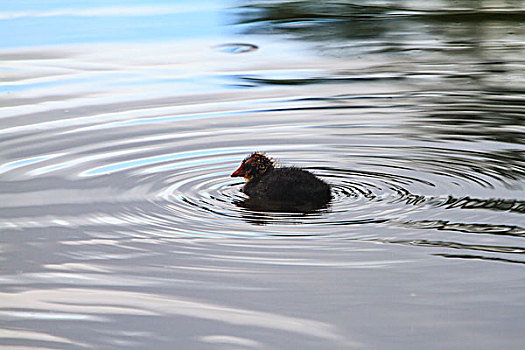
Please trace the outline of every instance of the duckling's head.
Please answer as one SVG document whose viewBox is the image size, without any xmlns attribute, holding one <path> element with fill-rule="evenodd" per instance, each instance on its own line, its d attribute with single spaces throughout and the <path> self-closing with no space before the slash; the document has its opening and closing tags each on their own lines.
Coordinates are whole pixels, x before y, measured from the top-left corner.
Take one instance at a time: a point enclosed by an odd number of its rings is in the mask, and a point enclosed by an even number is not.
<svg viewBox="0 0 525 350">
<path fill-rule="evenodd" d="M 231 174 L 231 177 L 244 177 L 248 182 L 253 180 L 261 176 L 266 172 L 274 168 L 274 164 L 272 159 L 268 158 L 264 153 L 255 152 L 245 158 L 242 162 L 238 169 Z"/>
</svg>

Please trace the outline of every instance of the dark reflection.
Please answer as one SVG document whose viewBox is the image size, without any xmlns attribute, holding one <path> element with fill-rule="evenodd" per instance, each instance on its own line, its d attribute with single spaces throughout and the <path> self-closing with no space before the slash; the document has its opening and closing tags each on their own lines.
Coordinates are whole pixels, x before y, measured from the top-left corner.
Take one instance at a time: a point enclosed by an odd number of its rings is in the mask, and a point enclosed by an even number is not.
<svg viewBox="0 0 525 350">
<path fill-rule="evenodd" d="M 501 89 L 482 84 L 479 91 L 465 92 L 446 92 L 424 96 L 419 96 L 413 99 L 413 103 L 421 118 L 415 121 L 412 125 L 414 132 L 411 136 L 420 140 L 439 139 L 455 141 L 473 141 L 486 140 L 520 145 L 525 144 L 525 138 L 519 126 L 525 124 L 525 91 L 511 88 Z M 523 166 L 525 155 L 523 151 L 517 150 L 508 150 L 494 154 L 494 158 L 502 160 L 504 165 L 500 170 L 511 173 L 516 171 L 506 166 L 509 162 L 521 165 L 521 169 L 517 174 L 524 175 Z M 488 79 L 494 79 L 494 73 L 487 71 L 483 72 L 481 67 L 477 77 L 484 76 Z M 516 75 L 516 72 L 510 72 L 509 75 Z"/>
<path fill-rule="evenodd" d="M 401 197 L 394 202 L 402 202 L 408 205 L 413 205 L 432 204 L 437 207 L 443 207 L 447 209 L 452 209 L 456 208 L 465 209 L 482 209 L 496 211 L 501 211 L 519 213 L 525 213 L 525 201 L 517 200 L 492 198 L 488 199 L 483 199 L 467 197 L 458 198 L 450 196 L 444 201 L 439 198 L 431 197 L 426 197 L 413 194 L 404 191 Z"/>
<path fill-rule="evenodd" d="M 424 229 L 432 229 L 445 231 L 455 231 L 472 234 L 486 234 L 519 237 L 525 237 L 525 228 L 513 225 L 482 224 L 478 223 L 456 223 L 445 220 L 423 220 L 419 221 L 407 221 L 402 224 L 413 228 Z"/>
<path fill-rule="evenodd" d="M 521 256 L 525 256 L 525 247 L 517 245 L 494 245 L 470 243 L 465 243 L 450 241 L 422 239 L 374 239 L 371 241 L 376 241 L 391 244 L 397 244 L 429 248 L 439 248 L 457 250 L 464 252 L 471 251 L 476 251 L 491 255 L 475 255 L 464 253 L 457 254 L 443 253 L 437 253 L 431 255 L 449 258 L 476 259 L 524 264 L 525 260 L 511 259 L 504 257 L 509 254 Z M 525 236 L 525 229 L 517 226 L 468 223 L 453 223 L 442 220 L 429 221 L 417 221 L 407 222 L 404 224 L 413 228 L 422 229 L 432 229 L 440 231 L 454 231 L 471 234 L 484 234 L 508 236 L 520 238 Z"/>
<path fill-rule="evenodd" d="M 525 261 L 516 260 L 512 259 L 508 259 L 499 257 L 491 256 L 472 255 L 466 254 L 435 254 L 433 255 L 448 258 L 460 259 L 475 260 L 495 261 L 497 262 L 510 263 L 525 264 Z"/>
<path fill-rule="evenodd" d="M 240 7 L 238 23 L 242 24 L 245 32 L 251 34 L 285 34 L 303 40 L 322 42 L 327 46 L 323 49 L 339 54 L 346 51 L 355 53 L 356 45 L 363 45 L 362 49 L 371 52 L 399 52 L 429 50 L 429 51 L 458 49 L 470 52 L 480 50 L 485 36 L 490 36 L 492 30 L 496 30 L 500 35 L 511 36 L 523 30 L 517 25 L 525 20 L 525 12 L 520 3 L 509 1 L 492 2 L 488 8 L 481 3 L 469 1 L 463 4 L 450 0 L 440 8 L 429 9 L 424 3 L 412 3 L 412 7 L 400 6 L 394 2 L 360 1 L 359 4 L 344 2 L 295 1 L 271 2 L 256 1 Z M 492 60 L 488 61 L 490 67 L 505 61 L 500 58 L 496 61 Z M 425 38 L 431 39 L 434 43 L 422 43 Z M 436 37 L 442 40 L 443 45 L 435 42 Z M 334 47 L 329 46 L 336 41 L 341 44 Z M 423 44 L 415 46 L 418 42 Z M 347 47 L 344 43 L 352 45 Z"/>
<path fill-rule="evenodd" d="M 377 77 L 375 76 L 358 76 L 336 77 L 321 77 L 299 78 L 292 79 L 288 78 L 269 78 L 245 76 L 238 78 L 249 84 L 262 85 L 303 85 L 322 84 L 345 83 L 352 83 L 368 81 L 388 81 L 401 80 L 406 79 L 402 76 Z M 337 107 L 323 106 L 315 109 L 327 110 L 336 108 L 339 109 L 344 107 Z M 311 106 L 308 110 L 312 110 Z M 277 112 L 277 109 L 272 110 Z"/>
<path fill-rule="evenodd" d="M 455 208 L 470 209 L 486 209 L 500 211 L 504 211 L 520 213 L 525 213 L 525 201 L 514 200 L 496 199 L 479 199 L 468 197 L 460 198 L 456 198 L 449 196 L 448 200 L 441 205 L 449 209 Z"/>
<path fill-rule="evenodd" d="M 247 43 L 224 43 L 226 44 L 221 44 L 214 47 L 216 50 L 227 53 L 232 53 L 236 54 L 252 52 L 257 50 L 258 46 L 253 44 Z"/>
<path fill-rule="evenodd" d="M 399 38 L 405 35 L 414 35 L 415 31 L 408 32 L 401 29 L 413 29 L 418 24 L 422 24 L 419 28 L 432 33 L 439 29 L 444 34 L 458 37 L 458 30 L 476 28 L 497 22 L 510 27 L 525 20 L 525 12 L 520 2 L 510 1 L 495 1 L 485 8 L 483 2 L 466 1 L 462 3 L 457 1 L 447 1 L 440 7 L 428 8 L 424 1 L 411 3 L 412 7 L 402 6 L 394 2 L 360 1 L 358 3 L 334 1 L 283 1 L 279 2 L 255 1 L 239 7 L 238 24 L 245 24 L 245 32 L 255 34 L 291 34 L 302 39 L 315 40 L 388 38 L 394 46 L 393 36 Z M 461 40 L 465 43 L 472 43 L 471 41 Z"/>
<path fill-rule="evenodd" d="M 303 202 L 281 201 L 275 201 L 256 199 L 245 199 L 247 200 L 233 202 L 236 206 L 256 211 L 269 212 L 278 212 L 301 213 L 311 213 L 320 211 L 320 210 L 328 208 L 328 202 Z"/>
<path fill-rule="evenodd" d="M 414 246 L 427 247 L 440 247 L 453 249 L 466 250 L 470 250 L 488 252 L 495 253 L 518 254 L 525 254 L 525 247 L 509 246 L 505 246 L 470 244 L 464 244 L 456 242 L 442 241 L 418 240 L 389 240 L 388 243 L 401 244 Z"/>
<path fill-rule="evenodd" d="M 363 5 L 335 2 L 299 1 L 293 2 L 256 2 L 241 7 L 240 23 L 252 25 L 247 29 L 247 33 L 292 33 L 306 39 L 318 40 L 331 39 L 335 37 L 352 38 L 376 38 L 388 31 L 389 25 L 387 21 L 394 19 L 393 17 L 387 17 L 387 13 L 392 10 L 387 7 Z"/>
<path fill-rule="evenodd" d="M 304 219 L 313 216 L 319 216 L 328 210 L 330 201 L 311 202 L 278 201 L 252 198 L 248 198 L 243 200 L 237 200 L 233 201 L 234 206 L 244 209 L 240 216 L 248 223 L 258 225 L 267 225 L 273 223 L 279 223 L 296 224 L 305 223 Z"/>
<path fill-rule="evenodd" d="M 307 219 L 313 217 L 317 217 L 323 214 L 329 207 L 328 202 L 321 206 L 316 206 L 311 203 L 302 203 L 284 202 L 268 201 L 253 199 L 247 199 L 242 201 L 234 201 L 233 204 L 242 209 L 241 216 L 244 221 L 250 224 L 256 225 L 285 224 L 305 224 Z"/>
<path fill-rule="evenodd" d="M 457 242 L 443 241 L 419 240 L 397 240 L 377 240 L 384 243 L 407 245 L 421 247 L 454 249 L 462 251 L 477 251 L 485 253 L 498 254 L 508 254 L 525 255 L 525 247 L 513 246 L 488 245 L 472 244 L 466 244 Z M 525 264 L 525 260 L 510 259 L 497 256 L 474 255 L 465 253 L 463 254 L 437 253 L 433 256 L 439 256 L 448 258 L 477 259 L 515 263 Z"/>
<path fill-rule="evenodd" d="M 424 86 L 425 93 L 405 96 L 403 102 L 413 106 L 414 118 L 409 127 L 413 129 L 410 137 L 433 141 L 437 139 L 471 141 L 480 139 L 518 144 L 525 143 L 524 133 L 515 126 L 525 124 L 524 91 L 521 82 L 525 79 L 522 55 L 525 48 L 522 38 L 525 33 L 525 9 L 522 1 L 446 1 L 429 7 L 426 1 L 401 2 L 364 0 L 359 2 L 327 1 L 254 1 L 239 7 L 237 22 L 247 34 L 279 35 L 313 43 L 319 52 L 332 56 L 374 60 L 374 56 L 387 63 L 365 70 L 348 67 L 340 68 L 330 74 L 308 77 L 285 77 L 244 76 L 239 78 L 253 86 L 273 84 L 300 85 L 319 83 L 347 84 L 358 80 L 375 79 L 386 82 L 393 79 Z M 345 107 L 342 99 L 339 108 Z"/>
<path fill-rule="evenodd" d="M 483 209 L 497 211 L 502 211 L 520 213 L 525 213 L 525 201 L 491 198 L 493 199 L 481 199 L 468 197 L 458 198 L 450 196 L 444 201 L 438 198 L 419 196 L 420 195 L 411 194 L 406 191 L 406 193 L 402 193 L 403 196 L 393 202 L 402 202 L 408 205 L 421 205 L 427 203 L 431 203 L 438 207 L 444 207 L 447 209 L 461 208 L 462 209 Z"/>
</svg>

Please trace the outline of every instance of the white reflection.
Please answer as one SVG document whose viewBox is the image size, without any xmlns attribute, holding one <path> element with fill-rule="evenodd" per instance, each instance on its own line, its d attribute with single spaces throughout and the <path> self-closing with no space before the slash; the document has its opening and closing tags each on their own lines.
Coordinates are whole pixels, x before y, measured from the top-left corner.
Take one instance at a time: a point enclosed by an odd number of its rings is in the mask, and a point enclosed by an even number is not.
<svg viewBox="0 0 525 350">
<path fill-rule="evenodd" d="M 211 335 L 209 336 L 204 336 L 199 339 L 203 342 L 213 344 L 226 344 L 251 348 L 260 348 L 263 346 L 259 342 L 249 339 L 239 337 L 224 335 Z"/>
<path fill-rule="evenodd" d="M 78 346 L 87 347 L 87 345 L 79 343 L 73 343 L 68 339 L 61 337 L 55 336 L 48 334 L 36 332 L 26 331 L 18 329 L 16 330 L 0 329 L 0 339 L 4 338 L 30 340 L 43 341 L 47 341 L 60 343 L 64 343 Z M 16 347 L 11 347 L 12 350 Z"/>
<path fill-rule="evenodd" d="M 135 292 L 86 289 L 60 289 L 56 290 L 35 290 L 18 293 L 0 293 L 0 309 L 10 309 L 14 305 L 22 305 L 37 312 L 44 311 L 54 313 L 76 313 L 80 315 L 91 315 L 98 314 L 109 315 L 113 314 L 154 316 L 169 315 L 175 315 L 195 318 L 246 327 L 258 327 L 300 334 L 305 336 L 319 338 L 330 341 L 355 346 L 356 343 L 337 333 L 335 327 L 326 323 L 308 319 L 288 316 L 267 312 L 237 308 L 199 301 L 187 300 L 173 296 L 166 296 Z"/>
</svg>

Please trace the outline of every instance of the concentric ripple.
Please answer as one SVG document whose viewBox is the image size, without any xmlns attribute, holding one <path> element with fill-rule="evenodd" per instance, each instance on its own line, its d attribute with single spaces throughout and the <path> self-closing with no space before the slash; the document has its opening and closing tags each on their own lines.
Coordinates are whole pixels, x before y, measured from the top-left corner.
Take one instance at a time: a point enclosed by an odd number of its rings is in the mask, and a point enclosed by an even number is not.
<svg viewBox="0 0 525 350">
<path fill-rule="evenodd" d="M 475 143 L 452 138 L 440 141 L 438 132 L 430 141 L 420 135 L 418 116 L 406 117 L 406 106 L 432 102 L 432 96 L 409 92 L 399 93 L 388 79 L 371 94 L 342 94 L 330 89 L 316 98 L 305 98 L 311 91 L 310 84 L 294 85 L 293 91 L 284 82 L 268 88 L 239 90 L 239 84 L 253 79 L 240 72 L 232 74 L 231 60 L 254 55 L 235 55 L 208 49 L 205 59 L 191 54 L 180 59 L 216 61 L 218 71 L 222 65 L 227 72 L 215 86 L 208 80 L 206 91 L 190 90 L 173 94 L 156 92 L 153 97 L 124 84 L 120 96 L 104 100 L 104 89 L 114 89 L 113 83 L 101 87 L 97 100 L 79 100 L 65 91 L 49 106 L 35 106 L 25 120 L 19 116 L 28 109 L 23 104 L 4 111 L 6 127 L 0 131 L 3 139 L 1 175 L 9 185 L 1 197 L 8 215 L 2 226 L 12 228 L 83 227 L 90 232 L 105 232 L 108 226 L 118 228 L 118 234 L 147 237 L 153 235 L 184 237 L 346 236 L 367 239 L 383 239 L 382 233 L 396 230 L 465 227 L 472 233 L 486 233 L 488 227 L 519 237 L 523 230 L 516 217 L 524 212 L 523 199 L 516 195 L 524 188 L 525 166 L 523 151 L 501 142 L 485 142 L 483 150 Z M 257 211 L 241 205 L 246 197 L 241 191 L 244 182 L 229 176 L 246 155 L 256 150 L 268 152 L 281 166 L 294 165 L 306 168 L 332 185 L 333 199 L 326 208 L 306 213 Z M 107 69 L 106 82 L 123 74 L 142 77 L 145 69 L 150 74 L 167 75 L 180 73 L 178 66 L 155 66 L 155 59 L 128 65 L 122 72 Z M 90 74 L 92 54 L 77 53 L 79 71 L 71 70 L 69 79 Z M 310 80 L 315 74 L 300 59 L 288 73 L 294 79 Z M 364 225 L 382 228 L 369 231 L 355 229 Z M 500 96 L 482 97 L 492 105 Z M 176 53 L 162 48 L 158 55 Z M 260 73 L 270 79 L 273 71 Z M 325 84 L 313 77 L 311 84 Z M 503 214 L 488 220 L 495 211 Z M 224 89 L 221 84 L 231 84 L 231 89 Z M 91 74 L 101 74 L 98 66 Z"/>
<path fill-rule="evenodd" d="M 348 231 L 348 225 L 380 224 L 392 227 L 409 225 L 420 228 L 428 221 L 456 215 L 450 211 L 470 209 L 524 213 L 523 201 L 505 198 L 502 183 L 511 188 L 520 184 L 512 182 L 512 178 L 497 170 L 500 165 L 485 162 L 486 171 L 471 170 L 474 156 L 487 158 L 487 154 L 410 146 L 395 149 L 379 146 L 352 146 L 352 154 L 328 145 L 315 147 L 302 143 L 290 145 L 268 145 L 257 148 L 269 152 L 283 165 L 294 164 L 303 166 L 331 184 L 333 197 L 328 207 L 309 213 L 267 212 L 247 209 L 237 204 L 247 198 L 241 191 L 244 182 L 229 176 L 246 154 L 254 150 L 248 146 L 204 148 L 205 144 L 197 142 L 194 148 L 181 152 L 176 150 L 185 142 L 163 137 L 154 140 L 135 135 L 124 144 L 109 151 L 106 140 L 96 143 L 77 145 L 75 149 L 27 157 L 23 160 L 2 165 L 4 175 L 14 180 L 14 184 L 30 183 L 14 179 L 39 179 L 43 182 L 50 181 L 48 188 L 50 199 L 37 208 L 45 215 L 31 219 L 31 227 L 45 226 L 60 223 L 64 226 L 82 226 L 117 225 L 132 231 L 134 235 L 171 235 L 207 237 L 284 235 L 340 235 Z M 41 193 L 20 187 L 17 192 L 6 195 L 13 210 L 22 206 L 35 206 L 30 200 Z M 99 203 L 102 210 L 70 217 L 59 213 L 76 207 L 79 212 L 85 210 L 84 203 Z M 494 199 L 454 194 L 481 191 L 498 189 L 500 198 Z M 27 218 L 11 219 L 5 225 L 15 227 L 27 225 Z M 437 157 L 453 154 L 455 165 L 453 169 Z M 67 191 L 82 193 L 77 199 L 67 195 Z M 49 205 L 56 207 L 52 219 L 47 211 Z M 58 184 L 50 180 L 58 176 L 67 180 Z M 217 132 L 211 131 L 197 140 L 206 139 Z M 234 137 L 222 129 L 225 138 Z M 374 155 L 383 155 L 380 163 Z M 259 133 L 265 132 L 265 127 L 260 127 Z M 463 219 L 470 214 L 461 213 Z M 239 140 L 247 145 L 249 140 Z"/>
</svg>

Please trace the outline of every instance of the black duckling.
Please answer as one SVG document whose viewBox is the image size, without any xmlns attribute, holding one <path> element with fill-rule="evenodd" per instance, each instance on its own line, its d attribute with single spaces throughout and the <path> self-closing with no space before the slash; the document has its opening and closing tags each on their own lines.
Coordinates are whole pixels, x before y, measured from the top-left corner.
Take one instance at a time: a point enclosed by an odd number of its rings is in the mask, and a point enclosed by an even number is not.
<svg viewBox="0 0 525 350">
<path fill-rule="evenodd" d="M 330 186 L 325 182 L 306 170 L 295 167 L 282 167 L 276 168 L 273 161 L 262 153 L 254 152 L 243 160 L 239 168 L 230 175 L 233 177 L 243 177 L 248 181 L 243 188 L 243 192 L 247 194 L 252 202 L 258 204 L 265 203 L 268 208 L 268 203 L 272 203 L 275 209 L 289 209 L 289 207 L 315 209 L 323 207 L 331 200 L 331 193 Z"/>
</svg>

